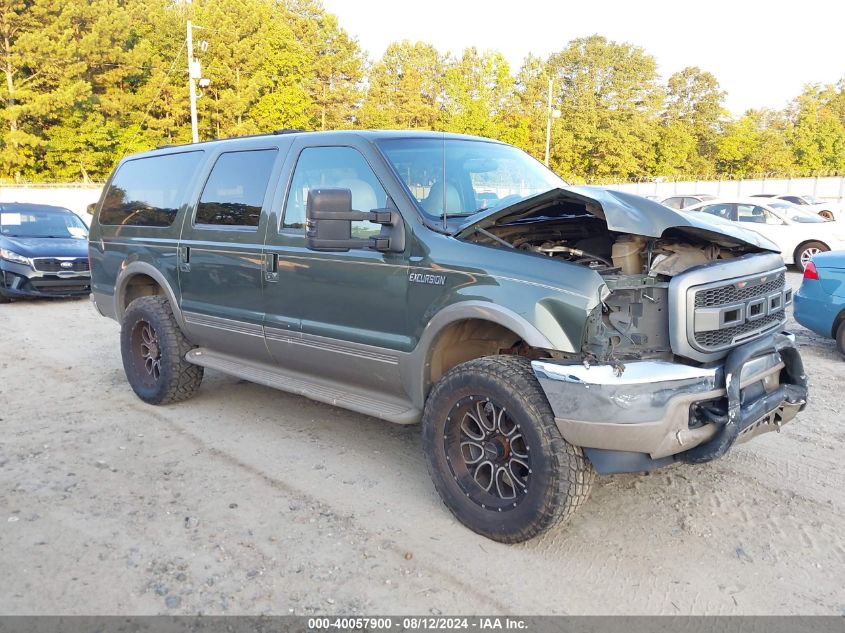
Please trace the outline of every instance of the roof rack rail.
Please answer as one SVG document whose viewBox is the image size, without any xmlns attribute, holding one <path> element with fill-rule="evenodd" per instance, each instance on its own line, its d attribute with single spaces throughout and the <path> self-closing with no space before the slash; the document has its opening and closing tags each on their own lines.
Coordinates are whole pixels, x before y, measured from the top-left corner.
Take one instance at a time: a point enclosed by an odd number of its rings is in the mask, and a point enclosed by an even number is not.
<svg viewBox="0 0 845 633">
<path fill-rule="evenodd" d="M 296 133 L 304 132 L 306 130 L 299 128 L 283 128 L 281 129 L 275 130 L 271 133 L 274 135 L 280 135 Z"/>
</svg>

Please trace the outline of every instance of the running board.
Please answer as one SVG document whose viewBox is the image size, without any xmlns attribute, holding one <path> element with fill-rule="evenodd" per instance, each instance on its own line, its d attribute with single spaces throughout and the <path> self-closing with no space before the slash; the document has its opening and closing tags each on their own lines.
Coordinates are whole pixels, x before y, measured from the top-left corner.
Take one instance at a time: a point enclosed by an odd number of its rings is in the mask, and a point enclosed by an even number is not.
<svg viewBox="0 0 845 633">
<path fill-rule="evenodd" d="M 386 400 L 371 392 L 354 392 L 328 381 L 318 381 L 314 377 L 286 371 L 280 368 L 260 363 L 249 363 L 239 359 L 202 348 L 195 348 L 186 354 L 185 359 L 193 364 L 217 370 L 242 379 L 306 397 L 315 400 L 400 424 L 410 424 L 418 422 L 422 413 L 408 401 L 393 399 Z"/>
</svg>

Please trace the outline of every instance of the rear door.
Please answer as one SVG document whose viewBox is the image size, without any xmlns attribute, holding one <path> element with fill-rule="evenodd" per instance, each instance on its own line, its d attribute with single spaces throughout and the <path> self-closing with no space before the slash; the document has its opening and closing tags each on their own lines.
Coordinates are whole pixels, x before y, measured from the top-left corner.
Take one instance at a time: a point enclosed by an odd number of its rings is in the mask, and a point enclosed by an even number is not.
<svg viewBox="0 0 845 633">
<path fill-rule="evenodd" d="M 192 214 L 186 216 L 179 245 L 178 262 L 182 301 L 182 310 L 189 336 L 196 344 L 218 351 L 257 361 L 270 361 L 263 335 L 263 280 L 262 251 L 267 220 L 264 208 L 272 197 L 281 164 L 279 147 L 269 145 L 221 152 L 216 155 Z"/>
</svg>

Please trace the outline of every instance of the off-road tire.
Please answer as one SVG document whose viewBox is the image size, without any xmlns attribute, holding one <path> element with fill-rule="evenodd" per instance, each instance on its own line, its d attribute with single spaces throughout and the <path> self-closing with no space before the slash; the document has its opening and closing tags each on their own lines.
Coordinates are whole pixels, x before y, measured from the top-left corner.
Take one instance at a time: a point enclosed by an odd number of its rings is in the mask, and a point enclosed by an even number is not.
<svg viewBox="0 0 845 633">
<path fill-rule="evenodd" d="M 816 253 L 812 251 L 821 252 L 826 252 L 831 249 L 824 243 L 817 241 L 812 241 L 801 244 L 796 250 L 794 256 L 795 265 L 797 266 L 799 270 L 803 272 L 807 263 L 803 261 L 805 253 L 811 252 L 814 254 Z"/>
<path fill-rule="evenodd" d="M 594 479 L 594 470 L 580 448 L 567 443 L 556 426 L 550 405 L 526 358 L 501 355 L 468 361 L 449 370 L 434 386 L 426 402 L 422 420 L 423 445 L 429 473 L 442 500 L 459 521 L 475 532 L 499 542 L 514 543 L 530 539 L 569 518 L 587 499 Z M 464 422 L 452 417 L 466 419 L 460 404 L 480 397 L 488 399 L 503 411 L 524 436 L 525 454 L 530 457 L 526 491 L 514 507 L 490 506 L 481 502 L 488 497 L 475 476 L 462 472 L 468 462 L 452 467 L 464 454 L 463 444 L 455 460 L 455 432 L 462 438 Z M 486 449 L 481 451 L 482 459 L 486 459 Z"/>
<path fill-rule="evenodd" d="M 193 396 L 199 388 L 203 377 L 203 368 L 185 361 L 185 356 L 193 347 L 183 334 L 174 316 L 169 302 L 163 296 L 144 296 L 131 301 L 124 315 L 121 332 L 121 350 L 124 368 L 128 381 L 138 397 L 145 402 L 156 405 L 168 404 L 185 400 Z M 142 355 L 150 351 L 149 345 L 143 353 L 139 348 L 139 338 L 145 328 L 150 328 L 154 338 L 156 360 Z M 147 368 L 151 361 L 157 361 L 157 371 L 151 372 Z"/>
<path fill-rule="evenodd" d="M 836 341 L 837 347 L 841 355 L 845 358 L 845 321 L 842 321 L 839 325 L 836 332 Z"/>
</svg>

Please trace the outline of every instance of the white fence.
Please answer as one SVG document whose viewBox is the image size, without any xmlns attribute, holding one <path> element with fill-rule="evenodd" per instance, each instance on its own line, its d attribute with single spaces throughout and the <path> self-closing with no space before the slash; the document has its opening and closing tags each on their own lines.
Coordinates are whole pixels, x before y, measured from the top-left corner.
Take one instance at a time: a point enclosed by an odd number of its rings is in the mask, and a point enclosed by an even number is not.
<svg viewBox="0 0 845 633">
<path fill-rule="evenodd" d="M 674 195 L 695 194 L 709 194 L 719 196 L 747 196 L 764 193 L 781 194 L 812 195 L 832 202 L 845 203 L 845 177 L 809 177 L 803 178 L 728 180 L 674 181 L 659 178 L 649 181 L 604 185 L 609 188 L 633 193 L 644 196 L 654 196 L 661 200 Z"/>
</svg>

